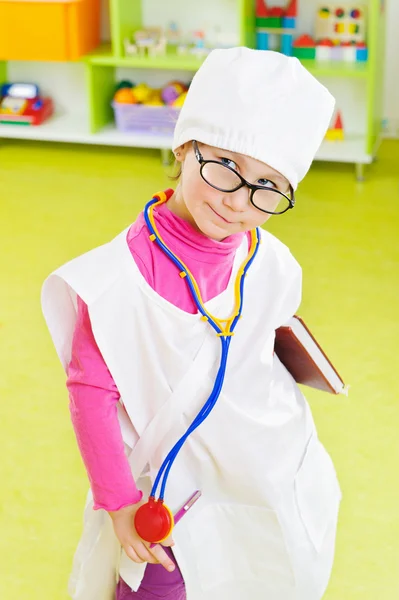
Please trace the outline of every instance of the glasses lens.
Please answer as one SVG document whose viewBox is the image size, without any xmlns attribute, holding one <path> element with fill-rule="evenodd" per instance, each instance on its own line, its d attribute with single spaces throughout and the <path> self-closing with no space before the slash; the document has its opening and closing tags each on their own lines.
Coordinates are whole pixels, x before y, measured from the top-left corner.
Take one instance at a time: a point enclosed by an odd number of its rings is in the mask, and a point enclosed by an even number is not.
<svg viewBox="0 0 399 600">
<path fill-rule="evenodd" d="M 237 189 L 241 184 L 241 180 L 233 171 L 219 163 L 207 162 L 209 163 L 204 164 L 202 170 L 202 176 L 208 184 L 224 191 L 231 191 Z"/>
<path fill-rule="evenodd" d="M 253 195 L 252 201 L 255 206 L 261 210 L 266 212 L 278 214 L 286 211 L 290 206 L 289 195 L 286 197 L 275 191 L 271 189 L 266 190 L 256 190 Z"/>
</svg>

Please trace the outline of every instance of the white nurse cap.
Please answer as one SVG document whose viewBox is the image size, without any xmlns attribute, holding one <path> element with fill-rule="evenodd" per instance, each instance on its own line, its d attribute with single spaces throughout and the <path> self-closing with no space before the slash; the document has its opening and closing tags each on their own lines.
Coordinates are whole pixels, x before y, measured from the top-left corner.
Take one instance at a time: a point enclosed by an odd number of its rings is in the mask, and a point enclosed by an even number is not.
<svg viewBox="0 0 399 600">
<path fill-rule="evenodd" d="M 327 130 L 334 110 L 335 100 L 328 90 L 309 73 L 296 58 L 291 58 L 277 52 L 248 49 L 244 47 L 227 49 L 218 49 L 211 52 L 195 75 L 176 124 L 173 143 L 173 151 L 187 141 L 195 140 L 216 147 L 247 155 L 267 164 L 285 176 L 294 189 L 307 173 Z"/>
</svg>

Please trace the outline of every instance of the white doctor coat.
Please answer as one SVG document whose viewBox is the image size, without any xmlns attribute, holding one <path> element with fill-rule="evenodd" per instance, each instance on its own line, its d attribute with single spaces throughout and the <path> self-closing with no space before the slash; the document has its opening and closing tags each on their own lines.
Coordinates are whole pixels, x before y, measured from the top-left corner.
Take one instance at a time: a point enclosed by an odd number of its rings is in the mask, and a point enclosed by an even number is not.
<svg viewBox="0 0 399 600">
<path fill-rule="evenodd" d="M 310 409 L 298 386 L 273 352 L 275 330 L 297 311 L 301 292 L 301 270 L 286 247 L 269 233 L 262 231 L 262 244 L 245 280 L 243 315 L 231 343 L 224 386 L 213 412 L 186 442 L 171 470 L 164 499 L 173 512 L 198 488 L 203 496 L 174 529 L 174 551 L 186 584 L 187 600 L 321 600 L 328 583 L 333 561 L 338 511 L 341 495 L 332 461 L 318 439 Z M 58 269 L 45 282 L 42 295 L 43 312 L 64 368 L 69 364 L 76 313 L 76 294 L 87 303 L 95 339 L 121 394 L 119 417 L 131 468 L 138 487 L 148 494 L 157 472 L 168 451 L 185 432 L 209 396 L 220 360 L 220 342 L 210 325 L 170 304 L 148 285 L 137 268 L 126 241 L 127 229 L 110 243 L 89 252 Z M 133 563 L 121 549 L 106 511 L 92 511 L 93 503 L 89 492 L 83 534 L 76 553 L 69 589 L 73 600 L 113 600 L 118 574 L 136 591 L 141 583 L 146 565 Z M 247 251 L 246 238 L 238 250 L 228 288 L 205 305 L 209 311 L 220 318 L 228 318 L 234 305 L 234 279 Z"/>
</svg>

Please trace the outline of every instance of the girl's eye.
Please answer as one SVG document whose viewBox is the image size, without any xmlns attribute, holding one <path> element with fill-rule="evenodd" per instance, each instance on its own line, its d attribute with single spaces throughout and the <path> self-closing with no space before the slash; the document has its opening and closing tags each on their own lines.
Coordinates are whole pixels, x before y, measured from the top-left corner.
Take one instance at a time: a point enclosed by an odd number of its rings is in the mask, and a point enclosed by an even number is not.
<svg viewBox="0 0 399 600">
<path fill-rule="evenodd" d="M 223 157 L 220 159 L 222 163 L 223 164 L 227 166 L 236 170 L 237 170 L 237 166 L 235 162 L 233 160 Z"/>
<path fill-rule="evenodd" d="M 277 187 L 271 180 L 265 179 L 259 179 L 257 183 L 259 185 L 265 187 L 271 188 L 275 188 Z"/>
</svg>

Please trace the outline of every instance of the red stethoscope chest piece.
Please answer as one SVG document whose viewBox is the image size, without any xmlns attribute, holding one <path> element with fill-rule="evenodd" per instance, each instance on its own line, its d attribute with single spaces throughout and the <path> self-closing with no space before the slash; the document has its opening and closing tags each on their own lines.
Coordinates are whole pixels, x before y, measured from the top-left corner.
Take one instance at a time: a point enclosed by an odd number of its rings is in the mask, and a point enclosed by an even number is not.
<svg viewBox="0 0 399 600">
<path fill-rule="evenodd" d="M 148 502 L 139 508 L 135 515 L 135 527 L 137 532 L 142 539 L 148 542 L 155 543 L 163 542 L 171 533 L 174 525 L 174 520 L 173 515 L 169 508 L 164 504 L 162 500 L 157 500 L 153 497 L 150 497 Z"/>
</svg>

